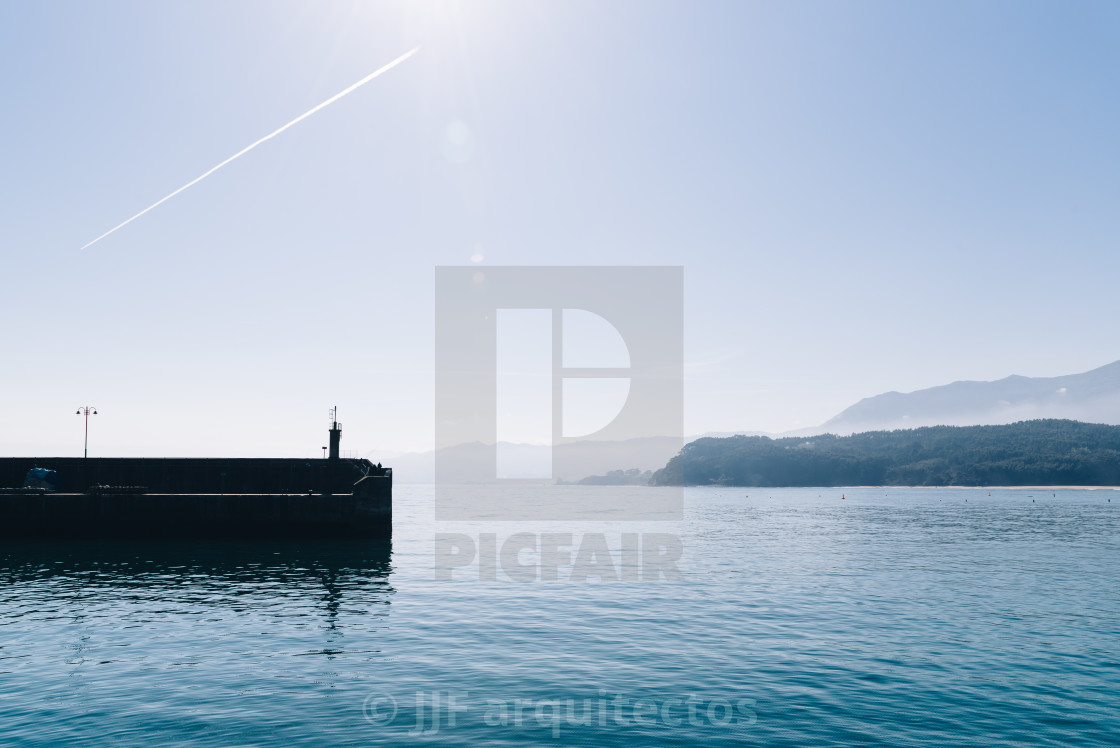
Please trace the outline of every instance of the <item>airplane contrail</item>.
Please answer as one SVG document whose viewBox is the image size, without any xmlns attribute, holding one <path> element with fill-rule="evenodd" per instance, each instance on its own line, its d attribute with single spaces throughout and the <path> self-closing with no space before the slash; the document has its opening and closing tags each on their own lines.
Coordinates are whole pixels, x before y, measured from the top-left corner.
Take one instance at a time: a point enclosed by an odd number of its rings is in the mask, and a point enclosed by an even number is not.
<svg viewBox="0 0 1120 748">
<path fill-rule="evenodd" d="M 146 213 L 197 183 L 246 153 L 283 132 L 313 114 L 340 99 L 406 60 L 420 50 L 418 46 L 375 71 L 271 133 L 261 138 L 158 201 L 81 247 L 81 251 L 122 228 Z"/>
</svg>

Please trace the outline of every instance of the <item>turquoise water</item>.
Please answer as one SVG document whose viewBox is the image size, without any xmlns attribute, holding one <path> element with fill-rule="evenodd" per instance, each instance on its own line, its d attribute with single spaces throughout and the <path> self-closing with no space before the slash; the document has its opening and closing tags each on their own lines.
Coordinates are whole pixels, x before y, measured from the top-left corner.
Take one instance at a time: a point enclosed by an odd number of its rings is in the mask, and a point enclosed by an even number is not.
<svg viewBox="0 0 1120 748">
<path fill-rule="evenodd" d="M 1120 745 L 1120 573 L 1120 493 L 1109 490 L 982 489 L 688 489 L 683 523 L 536 528 L 434 524 L 430 488 L 399 486 L 393 543 L 227 544 L 6 544 L 0 552 L 0 745 L 367 745 L 436 744 L 689 745 L 736 742 L 765 745 Z M 575 581 L 562 563 L 554 580 L 512 581 L 501 563 L 491 582 L 476 564 L 453 569 L 451 580 L 436 580 L 432 542 L 437 531 L 473 535 L 492 530 L 502 539 L 515 532 L 572 532 L 574 546 L 604 541 L 617 553 L 635 533 L 670 533 L 681 537 L 680 577 L 641 581 Z M 539 577 L 531 554 L 518 557 Z"/>
</svg>

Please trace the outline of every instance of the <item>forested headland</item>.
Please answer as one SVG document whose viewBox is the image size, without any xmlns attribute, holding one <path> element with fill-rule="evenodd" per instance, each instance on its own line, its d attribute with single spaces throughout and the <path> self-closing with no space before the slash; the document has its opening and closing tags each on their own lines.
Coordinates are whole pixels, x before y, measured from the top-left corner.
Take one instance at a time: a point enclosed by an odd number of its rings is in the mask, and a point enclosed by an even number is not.
<svg viewBox="0 0 1120 748">
<path fill-rule="evenodd" d="M 845 436 L 825 435 L 773 439 L 761 436 L 735 436 L 723 438 L 701 438 L 686 445 L 666 466 L 652 475 L 650 485 L 708 485 L 784 487 L 878 485 L 916 486 L 979 485 L 1120 485 L 1120 427 L 1067 420 L 1034 420 L 1005 425 L 956 427 L 941 426 L 904 430 L 867 432 Z"/>
</svg>

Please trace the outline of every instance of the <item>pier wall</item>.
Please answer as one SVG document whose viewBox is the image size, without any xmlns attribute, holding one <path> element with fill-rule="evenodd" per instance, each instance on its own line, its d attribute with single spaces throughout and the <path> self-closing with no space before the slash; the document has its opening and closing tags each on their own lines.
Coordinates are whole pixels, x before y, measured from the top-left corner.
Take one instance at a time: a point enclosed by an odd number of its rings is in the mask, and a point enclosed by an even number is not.
<svg viewBox="0 0 1120 748">
<path fill-rule="evenodd" d="M 5 538 L 314 538 L 389 538 L 392 532 L 392 469 L 376 467 L 367 460 L 135 458 L 0 458 L 0 489 L 0 519 L 0 537 Z M 31 467 L 55 470 L 60 480 L 58 492 L 18 491 Z"/>
<path fill-rule="evenodd" d="M 381 492 L 364 495 L 158 494 L 20 494 L 0 495 L 0 538 L 90 538 L 103 539 L 126 538 L 390 538 L 392 524 L 391 495 Z"/>
<path fill-rule="evenodd" d="M 0 487 L 21 487 L 29 468 L 38 467 L 56 471 L 60 480 L 59 493 L 84 493 L 92 486 L 140 486 L 152 493 L 214 494 L 275 494 L 316 492 L 321 493 L 350 493 L 356 482 L 367 475 L 381 472 L 366 459 L 223 458 L 138 458 L 12 457 L 0 459 Z"/>
</svg>

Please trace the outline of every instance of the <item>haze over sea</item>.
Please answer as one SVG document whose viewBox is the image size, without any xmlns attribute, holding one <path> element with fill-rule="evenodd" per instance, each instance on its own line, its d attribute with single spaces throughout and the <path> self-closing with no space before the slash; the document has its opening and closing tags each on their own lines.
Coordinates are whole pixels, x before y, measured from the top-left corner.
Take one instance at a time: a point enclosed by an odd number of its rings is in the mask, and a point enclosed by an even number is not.
<svg viewBox="0 0 1120 748">
<path fill-rule="evenodd" d="M 0 551 L 0 745 L 394 745 L 408 740 L 435 744 L 688 745 L 735 742 L 775 745 L 1114 745 L 1120 742 L 1120 597 L 1115 594 L 1120 553 L 1120 493 L 1109 489 L 838 489 L 687 488 L 685 521 L 644 525 L 638 531 L 679 533 L 684 546 L 679 581 L 581 583 L 568 580 L 480 582 L 470 569 L 458 569 L 454 581 L 435 581 L 432 540 L 436 530 L 478 532 L 433 524 L 431 487 L 399 486 L 393 543 L 117 544 L 5 544 Z M 551 529 L 603 534 L 617 547 L 623 527 L 499 528 L 502 533 Z"/>
</svg>

